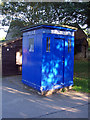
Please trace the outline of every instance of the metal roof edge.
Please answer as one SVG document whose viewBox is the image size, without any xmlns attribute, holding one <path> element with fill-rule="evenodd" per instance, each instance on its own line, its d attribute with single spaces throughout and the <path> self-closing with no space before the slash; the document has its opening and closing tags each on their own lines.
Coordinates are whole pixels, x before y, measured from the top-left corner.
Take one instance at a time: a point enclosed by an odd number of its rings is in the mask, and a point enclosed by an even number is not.
<svg viewBox="0 0 90 120">
<path fill-rule="evenodd" d="M 8 44 L 14 41 L 17 41 L 22 39 L 22 37 L 21 37 L 14 39 L 6 40 L 2 42 L 0 42 L 0 45 L 4 45 L 6 42 Z"/>
<path fill-rule="evenodd" d="M 25 32 L 30 30 L 37 29 L 43 27 L 41 28 L 48 26 L 49 27 L 53 27 L 54 29 L 54 27 L 58 29 L 60 28 L 58 27 L 61 27 L 65 29 L 69 29 L 71 31 L 76 31 L 78 28 L 66 25 L 52 24 L 36 24 L 34 25 L 29 26 L 19 29 L 23 32 Z"/>
</svg>

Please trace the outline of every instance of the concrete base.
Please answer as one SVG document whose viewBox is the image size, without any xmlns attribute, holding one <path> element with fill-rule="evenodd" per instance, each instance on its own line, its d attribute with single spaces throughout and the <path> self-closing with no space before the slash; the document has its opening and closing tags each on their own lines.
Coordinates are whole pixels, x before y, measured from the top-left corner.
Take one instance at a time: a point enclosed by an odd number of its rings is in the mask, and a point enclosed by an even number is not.
<svg viewBox="0 0 90 120">
<path fill-rule="evenodd" d="M 47 96 L 50 95 L 57 93 L 62 93 L 60 92 L 68 91 L 72 89 L 72 86 L 67 86 L 69 87 L 66 87 L 58 89 L 46 91 L 41 92 L 41 95 Z M 39 94 L 40 94 L 40 93 L 39 92 Z"/>
</svg>

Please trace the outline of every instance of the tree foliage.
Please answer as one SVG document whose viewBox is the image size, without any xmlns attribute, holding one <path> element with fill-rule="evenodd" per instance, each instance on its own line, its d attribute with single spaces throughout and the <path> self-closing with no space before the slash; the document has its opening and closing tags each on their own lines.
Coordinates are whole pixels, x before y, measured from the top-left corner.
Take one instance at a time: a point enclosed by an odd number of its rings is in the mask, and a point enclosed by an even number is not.
<svg viewBox="0 0 90 120">
<path fill-rule="evenodd" d="M 20 19 L 23 23 L 25 25 L 31 24 L 29 25 L 40 23 L 60 23 L 64 24 L 75 23 L 82 24 L 80 25 L 88 24 L 88 26 L 90 25 L 89 22 L 89 13 L 90 7 L 89 9 L 90 3 L 88 2 L 83 2 L 79 3 L 75 2 L 52 2 L 48 3 L 50 2 L 43 3 L 45 2 L 40 3 L 42 2 L 4 2 L 1 4 L 2 8 L 2 12 L 4 16 L 5 14 L 5 18 L 3 20 L 3 25 L 11 23 L 9 22 L 16 19 Z"/>
</svg>

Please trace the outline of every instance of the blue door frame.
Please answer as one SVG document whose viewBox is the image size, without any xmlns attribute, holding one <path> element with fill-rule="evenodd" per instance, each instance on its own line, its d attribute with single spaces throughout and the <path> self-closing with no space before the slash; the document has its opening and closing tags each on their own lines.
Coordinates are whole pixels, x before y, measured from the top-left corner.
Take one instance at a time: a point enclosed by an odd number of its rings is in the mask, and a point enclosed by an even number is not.
<svg viewBox="0 0 90 120">
<path fill-rule="evenodd" d="M 54 89 L 58 88 L 62 88 L 64 83 L 64 61 L 65 57 L 64 59 L 65 45 L 65 40 L 63 36 L 61 38 L 61 35 L 57 35 L 59 36 L 52 34 L 54 35 L 50 34 L 43 34 L 43 38 L 42 45 L 43 43 L 42 47 L 43 45 L 42 58 L 42 67 L 43 65 L 42 69 L 43 73 L 42 74 L 42 80 L 41 85 L 43 90 L 49 90 L 53 88 L 53 89 L 56 88 Z M 50 38 L 50 52 L 46 52 L 47 38 Z M 48 67 L 47 65 L 48 63 Z M 49 72 L 46 72 L 47 71 Z"/>
<path fill-rule="evenodd" d="M 54 43 L 53 46 L 55 47 L 53 49 L 54 50 L 54 55 L 56 55 L 57 54 L 58 58 L 56 58 L 60 60 L 60 62 L 59 62 L 59 70 L 58 71 L 59 72 L 59 75 L 62 75 L 62 85 L 64 84 L 64 60 L 66 59 L 64 58 L 64 53 L 65 53 L 65 39 L 60 37 L 59 35 L 58 37 L 54 37 L 54 42 L 53 42 Z M 61 74 L 60 72 L 62 72 Z M 57 43 L 55 44 L 55 43 Z M 62 64 L 60 65 L 60 64 Z M 55 49 L 56 48 L 56 49 Z M 57 53 L 58 53 L 58 54 Z M 61 69 L 60 68 L 61 68 Z"/>
</svg>

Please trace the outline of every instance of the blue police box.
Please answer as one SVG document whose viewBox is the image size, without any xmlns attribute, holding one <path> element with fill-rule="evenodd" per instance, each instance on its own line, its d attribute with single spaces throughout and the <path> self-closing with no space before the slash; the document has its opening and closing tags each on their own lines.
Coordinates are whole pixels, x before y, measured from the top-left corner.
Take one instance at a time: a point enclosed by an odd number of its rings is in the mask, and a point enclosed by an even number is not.
<svg viewBox="0 0 90 120">
<path fill-rule="evenodd" d="M 68 26 L 58 26 L 52 25 L 38 24 L 40 25 L 35 25 L 30 27 L 24 28 L 23 29 L 23 41 L 22 60 L 22 82 L 27 85 L 33 88 L 39 90 L 37 91 L 42 92 L 57 89 L 62 88 L 68 86 L 72 86 L 73 84 L 73 77 L 74 59 L 74 33 L 76 30 L 76 28 Z"/>
</svg>

